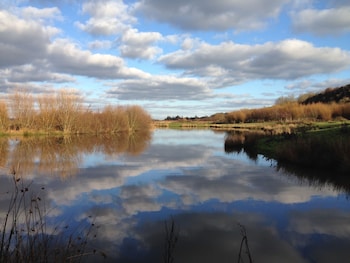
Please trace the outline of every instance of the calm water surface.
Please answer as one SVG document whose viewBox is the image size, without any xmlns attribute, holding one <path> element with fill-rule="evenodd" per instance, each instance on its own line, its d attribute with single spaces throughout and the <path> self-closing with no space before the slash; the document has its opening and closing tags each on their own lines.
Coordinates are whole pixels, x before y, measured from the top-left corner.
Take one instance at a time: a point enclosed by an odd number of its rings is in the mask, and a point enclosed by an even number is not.
<svg viewBox="0 0 350 263">
<path fill-rule="evenodd" d="M 0 216 L 2 222 L 7 209 L 10 189 L 12 184 L 11 170 L 15 169 L 30 185 L 31 189 L 40 192 L 47 208 L 48 228 L 66 224 L 70 229 L 79 228 L 93 224 L 97 226 L 97 236 L 89 241 L 89 247 L 105 253 L 108 257 L 85 257 L 86 261 L 119 262 L 163 262 L 168 238 L 177 239 L 174 250 L 169 251 L 175 262 L 237 262 L 244 230 L 248 239 L 248 247 L 254 262 L 346 262 L 350 257 L 350 207 L 346 189 L 329 183 L 319 183 L 278 170 L 275 162 L 266 160 L 260 155 L 252 161 L 244 152 L 228 153 L 224 150 L 225 133 L 206 130 L 179 131 L 175 130 L 155 130 L 150 138 L 140 142 L 129 139 L 116 140 L 109 138 L 104 142 L 88 143 L 82 139 L 58 139 L 43 142 L 39 145 L 32 141 L 22 142 L 14 140 L 2 142 L 0 162 Z M 242 254 L 247 263 L 246 248 L 243 245 Z"/>
</svg>

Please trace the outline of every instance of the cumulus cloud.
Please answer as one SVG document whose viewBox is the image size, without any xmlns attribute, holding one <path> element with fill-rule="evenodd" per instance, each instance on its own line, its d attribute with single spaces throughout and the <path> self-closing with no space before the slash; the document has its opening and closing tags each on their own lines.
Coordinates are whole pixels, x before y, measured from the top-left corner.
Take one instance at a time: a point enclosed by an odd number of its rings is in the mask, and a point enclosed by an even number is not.
<svg viewBox="0 0 350 263">
<path fill-rule="evenodd" d="M 92 17 L 84 23 L 78 21 L 75 23 L 77 27 L 93 35 L 111 35 L 120 33 L 128 28 L 130 24 L 136 23 L 136 18 L 130 15 L 129 8 L 122 0 L 116 1 L 88 1 L 82 4 L 82 14 L 88 14 Z"/>
<path fill-rule="evenodd" d="M 91 50 L 98 49 L 110 49 L 112 46 L 112 41 L 106 40 L 97 40 L 93 41 L 89 43 L 88 44 L 89 49 L 93 49 Z"/>
<path fill-rule="evenodd" d="M 137 99 L 142 100 L 170 100 L 174 99 L 181 100 L 186 100 L 207 99 L 212 97 L 211 91 L 206 82 L 199 79 L 163 75 L 165 76 L 154 76 L 141 79 L 127 80 L 114 84 L 112 88 L 107 91 L 107 96 L 116 96 L 118 99 L 125 100 Z"/>
<path fill-rule="evenodd" d="M 1 75 L 2 82 L 10 86 L 15 82 L 34 82 L 32 81 L 69 82 L 74 81 L 73 75 L 78 75 L 103 79 L 120 78 L 135 78 L 149 76 L 141 70 L 134 68 L 128 68 L 124 63 L 123 59 L 114 55 L 94 53 L 83 49 L 75 43 L 67 39 L 57 39 L 51 40 L 51 36 L 55 31 L 53 27 L 46 27 L 40 22 L 32 20 L 34 16 L 46 18 L 54 16 L 59 14 L 56 8 L 43 9 L 41 10 L 34 8 L 26 8 L 23 12 L 27 18 L 21 18 L 4 10 L 0 11 L 0 52 L 2 55 L 0 63 L 0 68 L 4 74 Z"/>
<path fill-rule="evenodd" d="M 236 0 L 221 0 L 217 1 L 203 0 L 195 0 L 191 1 L 181 0 L 177 1 L 163 0 L 143 0 L 137 5 L 136 10 L 141 12 L 151 19 L 170 24 L 176 27 L 187 30 L 225 30 L 229 29 L 244 30 L 260 29 L 265 25 L 267 20 L 278 16 L 282 7 L 289 0 L 275 0 L 264 2 L 257 0 L 240 1 Z"/>
<path fill-rule="evenodd" d="M 162 52 L 162 49 L 153 45 L 158 41 L 162 40 L 162 35 L 158 32 L 140 32 L 136 29 L 128 29 L 120 38 L 121 46 L 119 47 L 122 56 L 132 58 L 152 59 L 158 54 Z"/>
<path fill-rule="evenodd" d="M 192 50 L 180 50 L 164 55 L 159 58 L 159 62 L 171 69 L 181 69 L 185 70 L 187 74 L 194 74 L 198 76 L 216 75 L 234 78 L 232 81 L 243 81 L 257 79 L 286 79 L 291 80 L 316 74 L 336 72 L 346 68 L 350 65 L 350 53 L 339 48 L 325 47 L 316 47 L 308 42 L 295 39 L 288 39 L 276 43 L 272 42 L 257 45 L 239 44 L 232 42 L 224 42 L 217 45 L 202 43 L 199 47 Z"/>
<path fill-rule="evenodd" d="M 346 79 L 343 79 L 331 78 L 324 81 L 316 81 L 311 79 L 307 79 L 300 81 L 294 82 L 290 84 L 286 85 L 286 88 L 292 90 L 298 90 L 301 92 L 305 93 L 305 91 L 311 91 L 318 92 L 330 87 L 338 87 L 346 85 L 350 82 L 350 78 Z"/>
<path fill-rule="evenodd" d="M 45 22 L 49 20 L 61 20 L 63 19 L 60 11 L 57 7 L 45 8 L 40 9 L 30 6 L 22 9 L 21 12 L 22 17 L 26 19 L 35 19 L 41 22 Z"/>
<path fill-rule="evenodd" d="M 291 16 L 293 29 L 297 32 L 308 32 L 312 33 L 316 35 L 337 35 L 350 32 L 350 5 L 346 6 L 341 6 L 333 8 L 325 9 L 305 9 L 298 12 L 293 12 Z"/>
<path fill-rule="evenodd" d="M 49 47 L 48 56 L 54 69 L 61 72 L 104 79 L 117 78 L 129 78 L 147 76 L 144 72 L 135 68 L 128 68 L 124 65 L 124 61 L 120 58 L 109 54 L 94 54 L 87 50 L 80 49 L 76 44 L 65 39 L 56 39 Z"/>
<path fill-rule="evenodd" d="M 71 75 L 67 74 L 54 73 L 47 69 L 45 65 L 41 65 L 39 62 L 35 64 L 27 64 L 19 66 L 12 67 L 11 69 L 5 69 L 0 71 L 1 78 L 6 79 L 9 83 L 17 82 L 15 83 L 35 82 L 46 81 L 54 83 L 75 82 L 75 78 Z"/>
<path fill-rule="evenodd" d="M 0 51 L 1 57 L 0 64 L 0 68 L 8 67 L 30 63 L 38 59 L 43 59 L 47 51 L 47 47 L 50 41 L 50 34 L 41 24 L 30 20 L 24 20 L 4 10 L 0 10 Z"/>
</svg>

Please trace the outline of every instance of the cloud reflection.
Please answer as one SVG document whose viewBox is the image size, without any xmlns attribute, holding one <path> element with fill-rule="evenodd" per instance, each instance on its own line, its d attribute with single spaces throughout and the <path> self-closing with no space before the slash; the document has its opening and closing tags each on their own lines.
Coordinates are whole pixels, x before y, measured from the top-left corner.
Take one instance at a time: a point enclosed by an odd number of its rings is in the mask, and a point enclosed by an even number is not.
<svg viewBox="0 0 350 263">
<path fill-rule="evenodd" d="M 33 180 L 32 187 L 39 190 L 45 184 L 45 197 L 47 204 L 51 204 L 55 212 L 52 216 L 58 220 L 68 217 L 79 223 L 87 219 L 99 226 L 97 238 L 94 242 L 94 246 L 106 252 L 110 262 L 161 262 L 164 248 L 164 220 L 172 217 L 180 230 L 179 239 L 174 256 L 177 262 L 234 262 L 237 258 L 241 237 L 237 223 L 242 223 L 247 229 L 250 247 L 254 260 L 261 262 L 287 262 L 306 262 L 310 259 L 319 259 L 325 251 L 315 251 L 327 243 L 309 241 L 314 235 L 329 236 L 334 240 L 327 249 L 328 256 L 335 252 L 343 255 L 348 253 L 343 246 L 348 242 L 344 240 L 350 236 L 350 229 L 347 225 L 350 213 L 335 208 L 331 212 L 328 208 L 303 210 L 302 205 L 308 204 L 316 195 L 319 199 L 337 197 L 340 193 L 335 189 L 328 187 L 312 187 L 307 183 L 268 166 L 250 162 L 242 153 L 238 156 L 219 154 L 224 151 L 222 134 L 217 134 L 206 131 L 205 136 L 199 137 L 201 133 L 190 133 L 172 132 L 171 139 L 167 133 L 155 133 L 156 138 L 140 155 L 121 154 L 118 147 L 114 150 L 115 155 L 111 154 L 112 141 L 108 141 L 110 151 L 104 155 L 98 146 L 88 146 L 83 152 L 76 146 L 72 148 L 81 153 L 81 162 L 76 162 L 77 169 L 74 176 L 68 177 L 64 180 L 54 176 L 45 176 L 39 173 L 25 178 Z M 9 198 L 6 194 L 11 177 L 0 175 L 0 214 L 3 218 Z M 97 163 L 81 167 L 86 157 L 99 159 Z M 179 143 L 175 143 L 175 135 L 180 140 L 186 133 L 187 137 Z M 300 247 L 309 249 L 306 256 L 301 252 Z M 203 137 L 208 138 L 208 144 L 203 143 Z M 33 153 L 37 153 L 38 148 L 32 147 Z M 33 158 L 31 162 L 34 163 L 39 159 Z"/>
</svg>

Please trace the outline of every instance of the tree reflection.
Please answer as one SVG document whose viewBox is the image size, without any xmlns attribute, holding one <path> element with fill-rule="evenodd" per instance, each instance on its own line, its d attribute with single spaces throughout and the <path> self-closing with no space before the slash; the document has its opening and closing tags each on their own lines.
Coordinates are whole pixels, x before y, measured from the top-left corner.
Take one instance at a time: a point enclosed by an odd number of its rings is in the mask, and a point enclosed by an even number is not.
<svg viewBox="0 0 350 263">
<path fill-rule="evenodd" d="M 298 178 L 303 182 L 306 180 L 308 184 L 317 187 L 326 187 L 331 185 L 335 190 L 345 192 L 348 196 L 350 193 L 350 177 L 343 173 L 331 171 L 321 168 L 317 169 L 313 169 L 279 160 L 276 160 L 276 169 L 283 171 L 283 174 L 296 176 Z M 226 153 L 239 153 L 243 152 L 252 160 L 256 161 L 258 157 L 258 151 L 256 142 L 261 138 L 268 136 L 266 132 L 260 131 L 249 132 L 247 131 L 229 131 L 226 135 L 224 146 Z M 312 157 L 304 155 L 300 157 L 307 159 Z"/>
<path fill-rule="evenodd" d="M 258 153 L 256 145 L 256 142 L 258 139 L 266 136 L 266 132 L 262 131 L 229 131 L 231 132 L 227 132 L 224 145 L 225 151 L 227 153 L 239 153 L 243 151 L 244 151 L 251 160 L 256 161 L 258 157 Z"/>
<path fill-rule="evenodd" d="M 320 170 L 308 169 L 285 163 L 281 162 L 277 162 L 276 169 L 280 171 L 289 176 L 295 176 L 302 182 L 307 182 L 311 186 L 319 188 L 327 187 L 331 186 L 335 191 L 342 192 L 346 193 L 347 197 L 350 197 L 350 180 L 349 176 L 343 173 L 336 173 L 325 171 Z"/>
<path fill-rule="evenodd" d="M 45 174 L 58 175 L 63 179 L 77 174 L 83 159 L 83 154 L 87 154 L 96 152 L 100 152 L 110 157 L 119 155 L 124 153 L 132 155 L 137 155 L 143 152 L 148 146 L 151 139 L 151 131 L 143 131 L 141 132 L 135 132 L 131 134 L 125 133 L 119 133 L 115 135 L 76 136 L 45 137 L 24 137 L 16 140 L 10 139 L 0 139 L 0 167 L 6 167 L 9 169 L 16 167 L 17 174 L 25 177 L 34 174 Z M 10 150 L 9 144 L 12 146 Z"/>
</svg>

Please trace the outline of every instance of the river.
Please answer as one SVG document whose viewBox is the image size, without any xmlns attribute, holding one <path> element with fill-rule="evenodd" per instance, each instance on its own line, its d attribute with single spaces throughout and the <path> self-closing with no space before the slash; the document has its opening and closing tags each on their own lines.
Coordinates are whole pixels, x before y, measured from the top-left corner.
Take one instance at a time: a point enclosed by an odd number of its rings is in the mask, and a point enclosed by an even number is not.
<svg viewBox="0 0 350 263">
<path fill-rule="evenodd" d="M 41 221 L 45 220 L 45 235 L 60 237 L 60 242 L 66 242 L 69 236 L 85 240 L 83 262 L 241 262 L 290 262 L 344 262 L 350 259 L 350 207 L 347 188 L 326 180 L 320 181 L 286 171 L 275 162 L 258 155 L 253 158 L 242 151 L 226 152 L 224 145 L 226 133 L 207 130 L 179 130 L 157 129 L 142 142 L 123 138 L 119 140 L 109 138 L 106 143 L 95 142 L 89 145 L 82 138 L 74 139 L 56 138 L 37 145 L 32 139 L 28 142 L 12 139 L 1 143 L 0 172 L 0 226 L 4 225 L 6 214 L 13 194 L 14 177 L 20 190 L 29 192 L 42 211 Z"/>
</svg>

